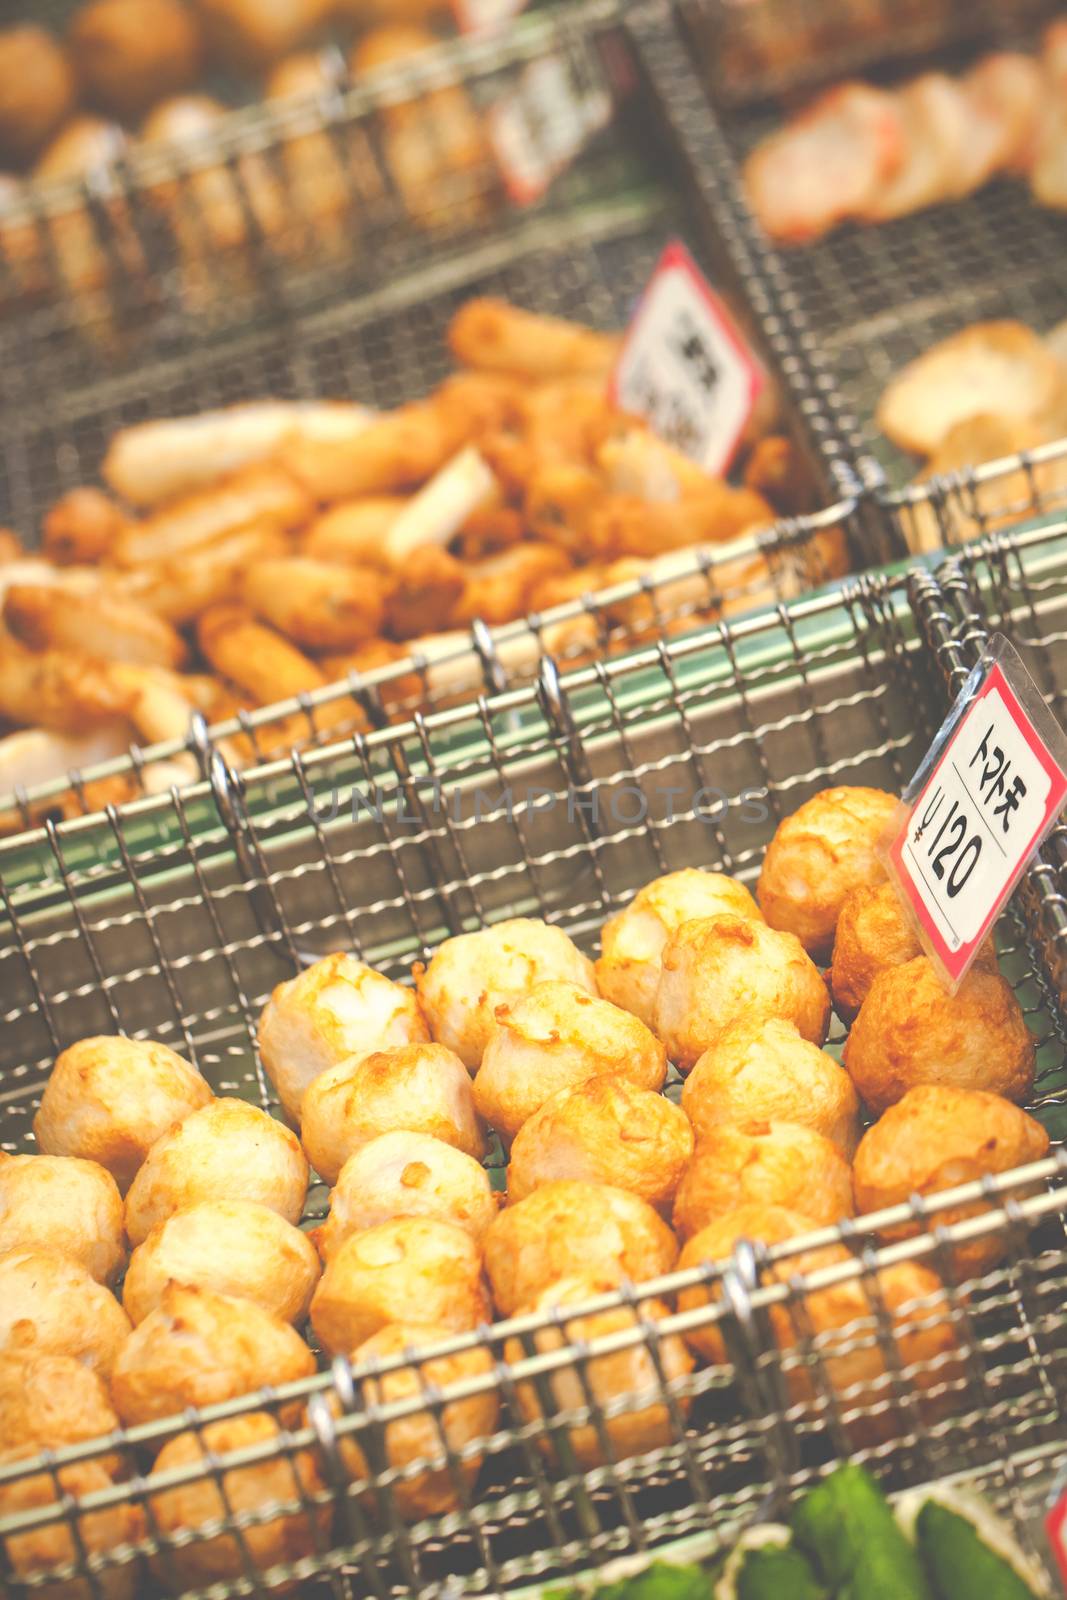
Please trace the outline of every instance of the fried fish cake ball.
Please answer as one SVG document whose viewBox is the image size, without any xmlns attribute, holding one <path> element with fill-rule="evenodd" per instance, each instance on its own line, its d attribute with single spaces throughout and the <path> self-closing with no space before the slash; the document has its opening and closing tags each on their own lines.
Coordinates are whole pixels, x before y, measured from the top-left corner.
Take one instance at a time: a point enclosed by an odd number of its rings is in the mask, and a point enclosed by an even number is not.
<svg viewBox="0 0 1067 1600">
<path fill-rule="evenodd" d="M 841 907 L 834 943 L 830 979 L 834 1009 L 847 1025 L 853 1022 L 878 972 L 912 960 L 923 953 L 918 935 L 893 885 L 884 883 L 876 886 L 859 886 L 847 895 Z M 996 971 L 996 954 L 992 939 L 986 938 L 976 958 L 980 965 Z"/>
<path fill-rule="evenodd" d="M 663 1384 L 671 1385 L 677 1410 L 684 1416 L 690 1399 L 672 1389 L 692 1371 L 694 1362 L 682 1339 L 669 1333 L 656 1340 L 662 1376 L 645 1340 L 609 1354 L 594 1356 L 583 1363 L 581 1374 L 572 1362 L 547 1373 L 544 1381 L 551 1394 L 554 1412 L 582 1412 L 593 1403 L 600 1409 L 612 1407 L 602 1418 L 607 1450 L 593 1419 L 566 1427 L 566 1438 L 580 1469 L 590 1469 L 612 1460 L 621 1461 L 677 1442 Z M 577 1342 L 586 1343 L 670 1316 L 669 1308 L 661 1299 L 647 1298 L 637 1303 L 583 1315 L 578 1312 L 532 1334 L 528 1342 L 538 1354 L 546 1354 Z M 595 1269 L 554 1282 L 517 1310 L 520 1316 L 579 1307 L 612 1289 L 612 1280 L 597 1277 Z M 544 1419 L 537 1385 L 522 1380 L 516 1384 L 516 1401 L 524 1424 Z M 505 1359 L 514 1365 L 529 1355 L 527 1342 L 515 1336 L 505 1344 Z M 550 1461 L 557 1460 L 556 1434 L 548 1427 L 536 1437 L 539 1448 Z"/>
<path fill-rule="evenodd" d="M 521 1128 L 512 1146 L 508 1175 L 508 1197 L 511 1204 L 520 1201 L 544 1183 L 563 1178 L 606 1183 L 637 1195 L 661 1211 L 669 1212 L 677 1187 L 693 1152 L 693 1131 L 685 1112 L 655 1091 L 643 1089 L 613 1075 L 600 1076 L 554 1095 Z"/>
<path fill-rule="evenodd" d="M 180 1413 L 188 1406 L 210 1406 L 269 1385 L 280 1385 L 309 1376 L 316 1369 L 312 1352 L 292 1327 L 251 1301 L 173 1282 L 167 1285 L 157 1305 L 130 1335 L 118 1357 L 111 1375 L 111 1390 L 116 1412 L 128 1427 Z"/>
<path fill-rule="evenodd" d="M 137 121 L 157 102 L 192 86 L 200 67 L 201 37 L 195 18 L 181 0 L 89 0 L 75 11 L 67 40 L 88 98 L 103 111 L 125 120 Z"/>
<path fill-rule="evenodd" d="M 801 1037 L 793 1023 L 774 1018 L 740 1017 L 725 1028 L 715 1044 L 701 1055 L 684 1085 L 681 1102 L 699 1142 L 719 1124 L 740 1124 L 752 1118 L 794 1123 L 809 1127 L 830 1140 L 847 1159 L 851 1159 L 860 1136 L 859 1100 L 848 1073 L 827 1053 Z"/>
<path fill-rule="evenodd" d="M 601 955 L 596 964 L 597 985 L 602 995 L 652 1026 L 656 991 L 660 977 L 662 953 L 671 936 L 686 922 L 723 914 L 761 921 L 762 915 L 748 888 L 725 874 L 689 868 L 658 877 L 639 891 L 629 905 L 605 923 L 601 937 Z"/>
<path fill-rule="evenodd" d="M 819 792 L 780 823 L 766 851 L 757 890 L 759 906 L 770 927 L 795 934 L 814 958 L 827 961 L 831 953 L 838 915 L 847 892 L 858 886 L 883 882 L 886 871 L 876 851 L 899 803 L 895 796 L 881 790 L 858 786 L 839 786 Z"/>
<path fill-rule="evenodd" d="M 743 1017 L 776 1017 L 794 1024 L 803 1038 L 821 1047 L 826 1038 L 831 1007 L 825 982 L 795 936 L 780 932 L 753 920 L 724 915 L 686 922 L 672 935 L 664 950 L 654 1009 L 654 1027 L 679 1071 L 688 1072 L 731 1022 Z"/>
<path fill-rule="evenodd" d="M 589 1271 L 612 1283 L 625 1278 L 638 1282 L 669 1273 L 677 1258 L 678 1244 L 671 1229 L 647 1202 L 614 1186 L 563 1178 L 544 1184 L 523 1200 L 505 1209 L 489 1228 L 485 1245 L 485 1265 L 496 1307 L 501 1316 L 509 1317 L 559 1279 Z"/>
<path fill-rule="evenodd" d="M 666 1078 L 666 1048 L 636 1016 L 570 982 L 552 981 L 539 984 L 528 995 L 499 1007 L 474 1084 L 474 1103 L 480 1115 L 509 1143 L 528 1119 L 552 1096 L 600 1074 L 611 1074 L 645 1089 L 660 1090 Z"/>
<path fill-rule="evenodd" d="M 450 1355 L 416 1354 L 449 1340 L 454 1332 L 446 1327 L 412 1321 L 386 1325 L 350 1353 L 352 1367 L 411 1354 L 409 1363 L 363 1379 L 360 1386 L 365 1406 L 386 1406 L 409 1401 L 432 1389 L 438 1391 L 491 1373 L 493 1362 L 488 1348 L 473 1348 Z M 417 1410 L 384 1425 L 384 1454 L 389 1469 L 399 1474 L 423 1462 L 439 1460 L 446 1447 L 457 1454 L 495 1433 L 499 1414 L 499 1393 L 491 1387 L 474 1394 Z M 398 1479 L 391 1487 L 391 1499 L 399 1516 L 410 1522 L 458 1510 L 463 1502 L 453 1473 L 445 1463 Z M 339 1454 L 349 1477 L 363 1482 L 373 1475 L 356 1432 L 339 1439 Z M 473 1489 L 483 1458 L 480 1451 L 464 1455 L 456 1464 L 456 1472 L 467 1495 Z"/>
<path fill-rule="evenodd" d="M 768 1246 L 776 1245 L 817 1230 L 819 1224 L 798 1212 L 778 1205 L 749 1201 L 716 1216 L 685 1243 L 678 1261 L 678 1271 L 684 1271 L 703 1265 L 727 1262 L 741 1240 Z M 686 1333 L 686 1342 L 694 1352 L 712 1365 L 724 1365 L 730 1360 L 718 1322 L 710 1322 Z M 718 1300 L 721 1296 L 718 1289 L 698 1285 L 680 1292 L 678 1298 L 678 1312 L 691 1311 Z M 822 1265 L 828 1253 L 824 1251 L 790 1260 L 789 1273 L 805 1270 L 805 1263 Z M 767 1308 L 772 1327 L 783 1317 L 779 1307 Z M 773 1269 L 765 1269 L 762 1275 L 765 1282 L 770 1279 Z"/>
<path fill-rule="evenodd" d="M 919 1083 L 985 1090 L 1021 1103 L 1029 1094 L 1034 1078 L 1035 1045 L 1012 989 L 998 973 L 973 967 L 954 996 L 948 992 L 931 962 L 923 956 L 877 974 L 846 1041 L 843 1060 L 862 1099 L 874 1115 L 879 1115 Z"/>
<path fill-rule="evenodd" d="M 325 1070 L 351 1057 L 429 1040 L 430 1035 L 414 994 L 347 953 L 335 953 L 315 963 L 295 978 L 276 987 L 259 1020 L 258 1042 L 263 1064 L 290 1119 L 299 1126 L 303 1097 L 309 1085 Z"/>
<path fill-rule="evenodd" d="M 153 1476 L 204 1463 L 204 1475 L 171 1489 L 150 1493 L 149 1506 L 153 1522 L 168 1548 L 152 1563 L 167 1591 L 175 1581 L 184 1590 L 246 1577 L 250 1562 L 257 1574 L 309 1557 L 328 1540 L 332 1508 L 312 1453 L 289 1448 L 275 1418 L 265 1412 L 249 1412 L 178 1434 L 164 1445 L 154 1464 Z M 227 1456 L 277 1443 L 277 1453 L 248 1465 L 226 1467 Z M 216 1529 L 236 1517 L 242 1519 L 241 1539 Z M 292 1582 L 268 1586 L 272 1596 L 294 1592 L 296 1587 Z M 184 1536 L 179 1544 L 169 1542 L 177 1536 Z"/>
<path fill-rule="evenodd" d="M 78 1262 L 100 1283 L 111 1283 L 126 1259 L 122 1200 L 113 1176 L 97 1163 L 70 1157 L 39 1155 L 0 1155 L 0 1255 L 20 1250 L 47 1250 L 66 1255 Z"/>
<path fill-rule="evenodd" d="M 264 1204 L 239 1200 L 210 1200 L 176 1213 L 157 1226 L 132 1253 L 123 1286 L 123 1305 L 135 1327 L 160 1304 L 168 1282 L 209 1289 L 236 1298 L 250 1300 L 283 1321 L 299 1325 L 305 1320 L 320 1270 L 317 1252 L 309 1237 Z"/>
<path fill-rule="evenodd" d="M 133 1600 L 139 1588 L 140 1561 L 136 1558 L 95 1568 L 93 1578 L 67 1577 L 30 1586 L 29 1580 L 51 1570 L 84 1565 L 86 1558 L 110 1556 L 122 1546 L 136 1546 L 145 1537 L 146 1521 L 141 1506 L 125 1501 L 94 1511 L 81 1511 L 77 1502 L 112 1488 L 112 1479 L 99 1460 L 87 1460 L 58 1469 L 58 1487 L 51 1471 L 13 1480 L 0 1488 L 0 1518 L 13 1517 L 52 1506 L 62 1495 L 72 1502 L 61 1520 L 48 1522 L 26 1532 L 9 1535 L 3 1542 L 6 1571 L 9 1564 L 15 1592 L 41 1596 L 45 1600 Z"/>
<path fill-rule="evenodd" d="M 469 1075 L 458 1056 L 442 1044 L 422 1043 L 393 1048 L 343 1062 L 321 1074 L 310 1087 L 304 1099 L 302 1129 L 303 1147 L 316 1172 L 329 1184 L 335 1184 L 345 1162 L 361 1146 L 382 1133 L 400 1130 L 425 1133 L 479 1159 L 485 1154 L 484 1134 L 474 1106 Z"/>
<path fill-rule="evenodd" d="M 597 995 L 593 966 L 562 930 L 537 919 L 518 918 L 445 940 L 427 966 L 415 965 L 416 987 L 420 1003 L 434 1039 L 454 1050 L 473 1074 L 478 1068 L 493 1028 L 496 1006 L 523 998 L 535 985 L 554 979 L 570 981 L 591 995 Z"/>
<path fill-rule="evenodd" d="M 0 34 L 0 155 L 12 158 L 19 163 L 33 156 L 51 137 L 74 108 L 76 87 L 71 63 L 61 46 L 46 29 L 27 24 L 3 30 Z"/>
<path fill-rule="evenodd" d="M 151 1231 L 169 1217 L 203 1201 L 222 1198 L 243 1199 L 266 1205 L 293 1224 L 300 1221 L 309 1179 L 309 1166 L 295 1134 L 267 1114 L 239 1099 L 219 1098 L 191 1115 L 155 1143 L 138 1172 L 126 1198 L 126 1231 L 132 1247 L 141 1244 Z"/>
<path fill-rule="evenodd" d="M 130 1321 L 112 1294 L 74 1260 L 54 1253 L 21 1251 L 0 1257 L 0 1355 L 67 1355 L 107 1376 L 130 1333 Z"/>
<path fill-rule="evenodd" d="M 716 1125 L 701 1139 L 679 1187 L 673 1213 L 674 1228 L 686 1240 L 716 1217 L 743 1204 L 754 1202 L 797 1210 L 822 1227 L 854 1214 L 850 1166 L 833 1144 L 813 1129 L 792 1123 L 754 1120 L 736 1126 Z"/>
<path fill-rule="evenodd" d="M 781 1307 L 784 1315 L 775 1322 L 775 1337 L 781 1351 L 792 1353 L 781 1363 L 787 1391 L 793 1404 L 820 1404 L 829 1390 L 851 1448 L 867 1447 L 896 1438 L 916 1423 L 926 1427 L 953 1408 L 952 1385 L 960 1386 L 963 1367 L 950 1301 L 937 1274 L 916 1262 L 906 1261 L 883 1268 L 874 1279 L 849 1278 L 828 1288 L 802 1293 Z M 777 1270 L 783 1280 L 791 1275 L 791 1263 L 783 1260 Z M 812 1371 L 809 1351 L 817 1356 L 818 1374 Z"/>
<path fill-rule="evenodd" d="M 82 1040 L 59 1054 L 47 1083 L 32 1126 L 39 1146 L 46 1154 L 82 1157 L 99 1163 L 110 1171 L 124 1194 L 151 1146 L 183 1118 L 214 1099 L 210 1086 L 197 1070 L 163 1043 L 100 1035 Z"/>
<path fill-rule="evenodd" d="M 399 1217 L 423 1216 L 452 1223 L 464 1229 L 479 1244 L 498 1211 L 498 1201 L 484 1167 L 470 1155 L 426 1134 L 399 1130 L 378 1136 L 360 1147 L 343 1165 L 330 1198 L 330 1210 L 325 1224 L 315 1232 L 315 1241 L 324 1261 L 328 1261 L 348 1236 Z"/>
<path fill-rule="evenodd" d="M 429 1321 L 454 1330 L 468 1330 L 490 1320 L 491 1310 L 482 1277 L 482 1254 L 470 1234 L 458 1226 L 432 1218 L 398 1218 L 347 1238 L 330 1258 L 311 1303 L 311 1322 L 322 1346 L 333 1354 L 350 1350 L 388 1324 L 402 1321 L 416 1310 Z"/>
<path fill-rule="evenodd" d="M 38 1454 L 43 1449 L 54 1450 L 106 1436 L 118 1430 L 119 1421 L 110 1401 L 108 1389 L 99 1373 L 68 1355 L 4 1355 L 0 1356 L 0 1460 Z M 119 1452 L 97 1459 L 111 1477 L 121 1476 L 124 1464 Z"/>
<path fill-rule="evenodd" d="M 856 1154 L 853 1177 L 857 1211 L 861 1214 L 908 1202 L 912 1195 L 929 1195 L 1042 1159 L 1049 1152 L 1049 1135 L 1037 1121 L 999 1094 L 924 1084 L 911 1089 L 866 1132 Z M 995 1263 L 1004 1253 L 1003 1237 L 990 1235 L 954 1246 L 951 1254 L 959 1272 L 976 1273 Z M 931 1222 L 943 1227 L 983 1212 L 988 1207 L 980 1202 L 938 1211 Z M 919 1231 L 919 1223 L 888 1230 L 886 1238 L 905 1238 Z"/>
</svg>

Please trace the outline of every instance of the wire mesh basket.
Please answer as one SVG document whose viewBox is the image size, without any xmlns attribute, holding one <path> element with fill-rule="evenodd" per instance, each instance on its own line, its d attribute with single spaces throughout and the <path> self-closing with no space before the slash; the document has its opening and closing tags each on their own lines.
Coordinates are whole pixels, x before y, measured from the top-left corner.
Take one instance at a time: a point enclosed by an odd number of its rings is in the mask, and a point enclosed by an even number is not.
<svg viewBox="0 0 1067 1600">
<path fill-rule="evenodd" d="M 858 474 L 872 487 L 901 486 L 917 473 L 920 463 L 885 438 L 876 422 L 876 406 L 891 377 L 934 344 L 978 320 L 1016 318 L 1045 336 L 1066 314 L 1059 268 L 1067 227 L 1062 213 L 1038 207 L 1020 179 L 997 178 L 965 198 L 874 225 L 847 223 L 809 244 L 772 246 L 748 204 L 740 167 L 759 140 L 779 126 L 797 105 L 754 103 L 751 96 L 735 96 L 706 63 L 701 68 L 716 105 L 717 164 L 723 205 L 734 212 L 798 347 L 816 368 L 818 389 L 837 432 L 851 438 Z M 1035 49 L 1042 8 L 966 8 L 977 37 L 969 43 L 949 42 L 938 32 L 904 62 L 888 39 L 861 60 L 821 54 L 803 87 L 808 95 L 860 71 L 869 82 L 890 87 L 926 71 L 960 71 L 987 49 Z M 710 14 L 700 3 L 681 9 L 697 47 Z M 763 7 L 741 7 L 742 14 L 763 12 Z M 767 84 L 767 92 L 782 92 L 784 85 Z M 941 14 L 922 8 L 929 20 Z"/>
<path fill-rule="evenodd" d="M 1011 1501 L 1062 1458 L 1064 1208 L 1057 1107 L 1067 1061 L 1065 1021 L 1032 915 L 1020 901 L 998 928 L 998 954 L 1038 1045 L 1036 1114 L 1048 1119 L 1058 1153 L 1038 1166 L 800 1241 L 652 1282 L 609 1289 L 580 1315 L 539 1313 L 458 1335 L 435 1351 L 443 1365 L 388 1379 L 413 1359 L 393 1352 L 374 1369 L 341 1361 L 316 1378 L 0 1469 L 9 1586 L 18 1594 L 47 1559 L 129 1591 L 140 1554 L 169 1592 L 260 1593 L 318 1574 L 338 1593 L 479 1593 L 564 1577 L 702 1529 L 715 1541 L 777 1509 L 845 1450 L 870 1463 L 891 1488 L 966 1471 Z M 830 782 L 903 787 L 945 711 L 946 698 L 901 577 L 877 578 L 560 676 L 549 660 L 537 684 L 263 768 L 239 782 L 216 757 L 210 782 L 133 807 L 38 830 L 0 846 L 3 1148 L 29 1149 L 31 1115 L 57 1049 L 97 1031 L 161 1039 L 195 1060 L 215 1088 L 278 1111 L 255 1049 L 255 1019 L 274 985 L 329 950 L 348 949 L 397 978 L 448 935 L 517 915 L 541 916 L 592 950 L 604 918 L 656 874 L 685 865 L 718 866 L 751 882 L 777 820 Z M 87 1472 L 111 1450 L 126 1464 L 117 1479 Z M 920 1220 L 917 1234 L 882 1245 L 875 1234 Z M 17 1543 L 64 1524 L 61 1545 Z M 323 1214 L 319 1186 L 310 1191 L 307 1221 Z M 845 1318 L 822 1315 L 844 1296 Z"/>
</svg>

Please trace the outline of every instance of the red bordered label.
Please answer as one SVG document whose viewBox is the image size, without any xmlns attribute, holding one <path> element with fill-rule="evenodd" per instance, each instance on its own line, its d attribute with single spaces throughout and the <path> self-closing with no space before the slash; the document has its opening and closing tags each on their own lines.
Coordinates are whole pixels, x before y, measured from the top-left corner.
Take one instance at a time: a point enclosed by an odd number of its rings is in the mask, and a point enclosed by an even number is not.
<svg viewBox="0 0 1067 1600">
<path fill-rule="evenodd" d="M 1045 1529 L 1049 1544 L 1063 1588 L 1067 1591 L 1067 1493 L 1064 1493 L 1048 1513 L 1045 1520 Z"/>
<path fill-rule="evenodd" d="M 579 81 L 575 66 L 561 55 L 549 55 L 527 64 L 516 84 L 489 109 L 485 125 L 509 196 L 516 205 L 527 206 L 541 199 L 557 176 L 567 169 L 594 134 L 612 121 L 613 95 L 594 71 L 586 82 Z"/>
<path fill-rule="evenodd" d="M 1050 752 L 998 660 L 992 667 L 952 732 L 888 850 L 889 865 L 918 922 L 928 949 L 954 984 L 961 979 L 1031 857 L 1067 799 L 1067 773 Z"/>
<path fill-rule="evenodd" d="M 630 323 L 611 384 L 611 397 L 620 408 L 644 417 L 656 434 L 714 475 L 724 474 L 734 456 L 766 379 L 762 368 L 745 343 L 723 304 L 710 287 L 683 244 L 673 240 L 662 253 Z"/>
</svg>

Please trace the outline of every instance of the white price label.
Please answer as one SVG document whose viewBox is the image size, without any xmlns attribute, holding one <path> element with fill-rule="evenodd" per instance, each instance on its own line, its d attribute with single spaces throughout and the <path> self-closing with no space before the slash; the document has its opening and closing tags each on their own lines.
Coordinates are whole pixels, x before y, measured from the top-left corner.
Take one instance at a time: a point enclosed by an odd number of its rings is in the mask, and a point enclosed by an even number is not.
<svg viewBox="0 0 1067 1600">
<path fill-rule="evenodd" d="M 571 163 L 594 133 L 610 123 L 613 109 L 612 95 L 602 83 L 581 83 L 565 57 L 553 54 L 527 64 L 516 85 L 490 109 L 487 119 L 489 134 L 509 195 L 517 205 L 530 205 L 541 198 L 554 180 Z"/>
<path fill-rule="evenodd" d="M 675 240 L 663 252 L 631 321 L 612 380 L 611 397 L 623 409 L 644 417 L 657 435 L 713 474 L 723 474 L 732 460 L 765 380 L 763 370 L 746 346 L 722 302 L 714 294 L 684 246 Z"/>
<path fill-rule="evenodd" d="M 956 723 L 887 852 L 890 866 L 918 921 L 928 948 L 951 982 L 958 984 L 1029 860 L 1067 799 L 1067 773 L 1053 757 L 999 660 L 991 664 L 977 692 L 966 690 L 971 702 Z M 1020 662 L 1011 677 L 1026 676 Z"/>
</svg>

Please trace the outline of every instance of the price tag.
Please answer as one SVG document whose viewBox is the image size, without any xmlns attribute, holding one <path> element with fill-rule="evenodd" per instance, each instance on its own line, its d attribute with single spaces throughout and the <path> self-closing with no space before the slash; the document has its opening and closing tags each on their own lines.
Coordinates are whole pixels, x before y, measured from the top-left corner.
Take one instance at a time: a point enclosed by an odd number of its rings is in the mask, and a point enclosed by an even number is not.
<svg viewBox="0 0 1067 1600">
<path fill-rule="evenodd" d="M 728 469 L 766 379 L 762 367 L 747 348 L 728 313 L 681 242 L 672 241 L 661 255 L 629 326 L 611 384 L 611 397 L 621 408 L 643 416 L 658 436 L 717 476 Z"/>
<path fill-rule="evenodd" d="M 458 28 L 465 34 L 489 34 L 499 30 L 523 10 L 527 0 L 452 0 L 452 7 Z"/>
<path fill-rule="evenodd" d="M 962 981 L 979 947 L 1067 798 L 1067 740 L 1012 646 L 999 634 L 969 679 L 908 792 L 886 856 L 891 871 L 918 924 L 923 943 L 953 990 Z"/>
<path fill-rule="evenodd" d="M 569 165 L 593 135 L 610 122 L 613 110 L 612 95 L 599 76 L 591 74 L 587 82 L 580 81 L 575 64 L 557 53 L 529 63 L 520 74 L 517 85 L 488 110 L 487 122 L 489 136 L 510 198 L 516 205 L 531 205 L 543 196 L 555 178 Z"/>
<path fill-rule="evenodd" d="M 1067 1591 L 1067 1489 L 1053 1503 L 1045 1518 L 1045 1532 L 1058 1575 L 1065 1591 Z"/>
</svg>

